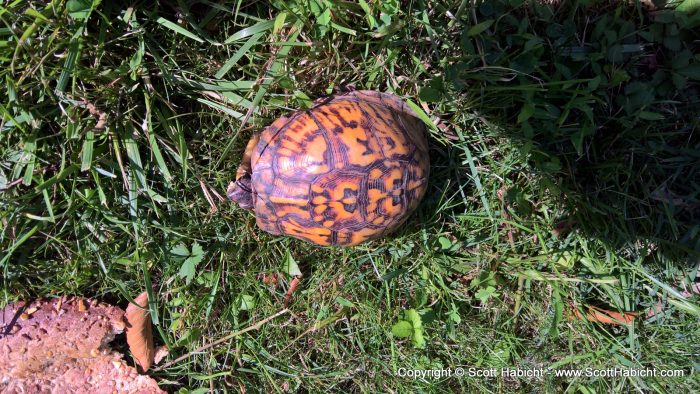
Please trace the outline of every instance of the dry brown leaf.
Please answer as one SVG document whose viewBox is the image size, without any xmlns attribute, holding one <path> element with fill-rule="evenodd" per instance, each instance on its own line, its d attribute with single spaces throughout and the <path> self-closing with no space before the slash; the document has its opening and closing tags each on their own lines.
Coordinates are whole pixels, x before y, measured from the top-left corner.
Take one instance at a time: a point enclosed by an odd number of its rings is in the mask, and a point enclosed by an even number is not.
<svg viewBox="0 0 700 394">
<path fill-rule="evenodd" d="M 700 294 L 700 283 L 693 283 L 689 286 L 690 287 L 686 289 L 684 285 L 684 291 L 681 292 L 681 295 L 685 298 L 689 298 L 693 296 L 693 294 Z"/>
<path fill-rule="evenodd" d="M 155 353 L 150 315 L 148 309 L 148 296 L 147 292 L 143 292 L 137 297 L 133 301 L 142 308 L 130 303 L 126 309 L 125 318 L 127 322 L 126 335 L 128 345 L 140 373 L 145 373 L 150 367 L 154 361 Z"/>
<path fill-rule="evenodd" d="M 664 307 L 663 303 L 660 299 L 656 304 L 649 308 L 647 312 L 647 318 L 650 318 L 656 315 L 662 314 L 664 311 Z"/>
<path fill-rule="evenodd" d="M 158 347 L 155 352 L 154 359 L 153 363 L 157 365 L 158 364 L 166 357 L 169 355 L 169 349 L 164 345 L 159 347 Z"/>
<path fill-rule="evenodd" d="M 593 306 L 585 306 L 586 312 L 585 318 L 577 307 L 572 307 L 573 315 L 579 319 L 585 319 L 592 322 L 597 322 L 603 324 L 621 325 L 626 324 L 632 324 L 638 315 L 636 312 L 625 312 L 621 313 Z"/>
<path fill-rule="evenodd" d="M 261 278 L 262 282 L 269 285 L 277 285 L 278 281 L 278 277 L 277 273 L 274 272 L 270 274 L 269 275 L 264 273 L 259 275 L 259 278 Z"/>
<path fill-rule="evenodd" d="M 680 295 L 685 298 L 689 298 L 696 294 L 700 294 L 700 283 L 692 283 L 689 287 L 683 286 L 684 290 L 680 292 Z M 664 313 L 664 307 L 663 301 L 659 300 L 658 302 L 647 311 L 647 319 L 657 315 Z"/>
</svg>

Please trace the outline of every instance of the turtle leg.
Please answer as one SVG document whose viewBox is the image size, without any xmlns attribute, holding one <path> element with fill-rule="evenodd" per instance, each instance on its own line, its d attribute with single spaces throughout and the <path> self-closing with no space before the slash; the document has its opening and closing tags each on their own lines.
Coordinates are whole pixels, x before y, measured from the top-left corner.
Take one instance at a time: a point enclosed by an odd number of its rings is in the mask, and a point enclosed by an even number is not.
<svg viewBox="0 0 700 394">
<path fill-rule="evenodd" d="M 227 196 L 238 204 L 242 209 L 252 209 L 254 205 L 251 177 L 252 171 L 251 160 L 253 152 L 259 142 L 260 134 L 255 134 L 250 140 L 247 145 L 241 162 L 236 172 L 235 182 L 231 182 L 227 189 Z"/>
</svg>

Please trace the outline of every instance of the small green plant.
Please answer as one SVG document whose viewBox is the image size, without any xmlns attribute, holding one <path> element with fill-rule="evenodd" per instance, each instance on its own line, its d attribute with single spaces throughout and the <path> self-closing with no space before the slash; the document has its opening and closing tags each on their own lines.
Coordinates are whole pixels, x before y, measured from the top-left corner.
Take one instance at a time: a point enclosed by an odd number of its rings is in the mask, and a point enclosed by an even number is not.
<svg viewBox="0 0 700 394">
<path fill-rule="evenodd" d="M 197 265 L 204 259 L 204 252 L 201 245 L 195 241 L 189 250 L 182 242 L 170 250 L 170 252 L 176 260 L 182 261 L 182 264 L 178 273 L 178 276 L 185 279 L 187 285 L 189 284 L 195 276 L 197 271 Z"/>
<path fill-rule="evenodd" d="M 403 311 L 403 319 L 398 321 L 397 323 L 393 325 L 391 331 L 394 336 L 401 338 L 410 338 L 413 344 L 417 348 L 422 348 L 426 346 L 426 341 L 423 334 L 423 326 L 420 314 L 414 309 L 411 309 Z"/>
</svg>

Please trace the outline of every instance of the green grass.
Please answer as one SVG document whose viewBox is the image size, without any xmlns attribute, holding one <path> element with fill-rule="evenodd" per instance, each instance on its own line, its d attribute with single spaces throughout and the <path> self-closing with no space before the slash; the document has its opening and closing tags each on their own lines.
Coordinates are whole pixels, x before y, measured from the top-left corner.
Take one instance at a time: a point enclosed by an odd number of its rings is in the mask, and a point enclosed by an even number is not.
<svg viewBox="0 0 700 394">
<path fill-rule="evenodd" d="M 692 0 L 681 2 L 677 9 L 650 14 L 634 2 L 564 1 L 557 6 L 503 0 L 483 2 L 300 2 L 167 1 L 119 5 L 79 0 L 45 2 L 17 0 L 0 5 L 0 268 L 3 272 L 0 305 L 32 297 L 82 294 L 123 305 L 146 288 L 153 288 L 156 341 L 170 347 L 169 361 L 186 354 L 187 358 L 152 374 L 170 391 L 361 392 L 692 392 L 700 389 L 700 305 L 697 295 L 686 298 L 680 293 L 698 279 L 700 259 L 700 18 Z M 351 249 L 317 248 L 291 238 L 274 237 L 256 229 L 254 215 L 226 201 L 225 193 L 250 135 L 281 115 L 348 86 L 397 93 L 414 103 L 430 121 L 431 177 L 429 193 L 413 217 L 393 236 Z M 398 368 L 459 367 L 633 368 L 684 369 L 684 378 L 453 378 L 417 380 L 396 375 Z M 572 303 L 641 313 L 633 325 L 614 326 L 567 319 Z M 196 349 L 283 310 L 292 259 L 304 275 L 285 315 L 203 352 Z M 392 336 L 392 326 L 417 314 L 425 340 Z M 660 301 L 665 313 L 646 318 L 646 310 Z M 263 283 L 263 276 L 279 274 L 278 284 Z"/>
</svg>

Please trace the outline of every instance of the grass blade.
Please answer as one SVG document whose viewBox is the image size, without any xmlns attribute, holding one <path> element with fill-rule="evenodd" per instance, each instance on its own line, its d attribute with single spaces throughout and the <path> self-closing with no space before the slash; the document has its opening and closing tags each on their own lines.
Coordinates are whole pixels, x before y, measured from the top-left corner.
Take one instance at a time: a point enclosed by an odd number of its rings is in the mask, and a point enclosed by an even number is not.
<svg viewBox="0 0 700 394">
<path fill-rule="evenodd" d="M 85 140 L 83 143 L 81 162 L 81 166 L 80 171 L 86 171 L 90 169 L 92 164 L 94 141 L 94 131 L 87 131 Z"/>
<path fill-rule="evenodd" d="M 224 41 L 224 44 L 230 44 L 237 41 L 242 39 L 268 30 L 274 28 L 274 21 L 264 21 L 258 23 L 254 25 L 240 30 L 235 33 L 229 37 Z"/>
<path fill-rule="evenodd" d="M 257 44 L 259 40 L 263 33 L 258 33 L 253 35 L 236 51 L 232 57 L 228 59 L 224 65 L 219 69 L 215 75 L 215 78 L 219 79 L 223 78 L 226 73 L 237 64 L 237 63 L 253 46 Z"/>
<path fill-rule="evenodd" d="M 20 236 L 10 247 L 9 249 L 4 252 L 4 255 L 0 261 L 0 266 L 3 266 L 4 270 L 4 278 L 7 278 L 8 263 L 10 258 L 16 250 L 30 238 L 34 233 L 38 231 L 41 225 L 37 224 L 28 231 Z"/>
<path fill-rule="evenodd" d="M 223 112 L 230 116 L 234 117 L 236 119 L 242 119 L 246 116 L 241 113 L 227 107 L 223 105 L 206 99 L 198 98 L 197 101 L 208 106 L 212 108 Z"/>
<path fill-rule="evenodd" d="M 143 167 L 139 152 L 137 143 L 129 135 L 125 135 L 122 140 L 129 160 L 131 173 L 132 172 L 135 176 L 139 186 L 145 190 L 147 187 L 146 179 L 144 174 Z"/>
<path fill-rule="evenodd" d="M 169 29 L 177 33 L 194 40 L 200 43 L 204 43 L 204 40 L 195 34 L 180 26 L 162 17 L 157 17 L 156 22 Z"/>
<path fill-rule="evenodd" d="M 64 63 L 63 68 L 57 82 L 56 88 L 56 92 L 65 92 L 69 79 L 73 73 L 76 61 L 80 53 L 80 44 L 81 40 L 80 37 L 75 37 L 71 39 L 68 50 L 68 55 Z"/>
<path fill-rule="evenodd" d="M 48 188 L 52 186 L 57 183 L 62 181 L 79 169 L 78 165 L 72 164 L 65 168 L 56 175 L 50 178 L 34 188 L 38 192 Z"/>
<path fill-rule="evenodd" d="M 151 116 L 151 101 L 148 95 L 144 93 L 144 98 L 146 109 L 146 117 L 145 122 L 146 130 L 151 151 L 156 161 L 158 167 L 167 184 L 172 180 L 172 176 L 169 171 L 155 137 L 156 132 L 153 127 Z"/>
<path fill-rule="evenodd" d="M 36 157 L 35 153 L 36 149 L 36 137 L 30 137 L 26 142 L 24 148 L 24 153 L 27 158 L 27 162 L 23 179 L 23 184 L 27 186 L 31 184 L 35 166 L 36 161 Z"/>
<path fill-rule="evenodd" d="M 476 187 L 483 205 L 490 219 L 494 220 L 492 214 L 490 207 L 486 194 L 481 182 L 478 170 L 475 164 L 470 150 L 462 132 L 458 127 L 456 130 L 457 134 L 461 143 L 459 147 L 464 151 L 466 158 L 465 162 L 462 164 L 468 164 L 470 169 L 471 174 L 470 177 L 473 181 Z"/>
</svg>

